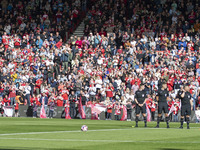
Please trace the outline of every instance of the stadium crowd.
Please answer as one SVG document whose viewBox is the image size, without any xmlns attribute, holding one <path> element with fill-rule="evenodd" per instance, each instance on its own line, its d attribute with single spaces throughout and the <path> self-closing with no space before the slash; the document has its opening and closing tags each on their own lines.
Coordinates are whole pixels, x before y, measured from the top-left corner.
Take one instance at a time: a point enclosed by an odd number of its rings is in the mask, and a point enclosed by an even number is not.
<svg viewBox="0 0 200 150">
<path fill-rule="evenodd" d="M 172 103 L 176 105 L 176 111 L 173 112 L 176 116 L 179 108 L 179 99 L 178 92 L 187 82 L 190 86 L 190 90 L 193 100 L 193 110 L 200 106 L 199 88 L 200 78 L 200 11 L 199 0 L 181 0 L 177 1 L 173 0 L 137 0 L 133 1 L 129 0 L 108 0 L 90 1 L 94 5 L 88 10 L 86 2 L 78 0 L 67 2 L 60 0 L 38 1 L 40 0 L 22 1 L 14 4 L 12 0 L 8 1 L 2 0 L 1 5 L 0 28 L 1 32 L 0 43 L 0 100 L 3 105 L 33 105 L 34 101 L 37 105 L 41 105 L 41 96 L 45 95 L 49 98 L 45 102 L 45 106 L 50 105 L 52 101 L 57 106 L 63 107 L 69 100 L 70 108 L 75 109 L 80 95 L 84 106 L 91 102 L 104 104 L 107 106 L 108 118 L 113 107 L 117 110 L 121 109 L 120 105 L 126 105 L 127 109 L 131 110 L 134 103 L 134 95 L 142 82 L 145 86 L 145 90 L 148 97 L 148 105 L 153 115 L 156 109 L 156 91 L 161 87 L 163 82 L 167 82 L 167 86 L 170 93 L 169 110 Z M 77 23 L 81 16 L 78 12 L 87 11 L 85 23 L 84 37 L 80 37 L 72 36 L 66 43 L 66 35 Z M 122 111 L 115 111 L 116 115 Z"/>
</svg>

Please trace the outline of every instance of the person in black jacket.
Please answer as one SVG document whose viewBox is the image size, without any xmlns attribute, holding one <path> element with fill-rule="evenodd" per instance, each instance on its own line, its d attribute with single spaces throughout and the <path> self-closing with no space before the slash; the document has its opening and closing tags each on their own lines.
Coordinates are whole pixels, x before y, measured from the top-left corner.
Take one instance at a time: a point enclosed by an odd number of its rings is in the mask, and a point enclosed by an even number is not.
<svg viewBox="0 0 200 150">
<path fill-rule="evenodd" d="M 60 74 L 60 67 L 59 67 L 61 60 L 59 55 L 57 54 L 59 53 L 55 53 L 54 60 L 52 61 L 56 64 L 54 64 L 54 68 L 56 76 Z"/>
<path fill-rule="evenodd" d="M 52 67 L 53 66 L 49 66 L 47 73 L 48 80 L 48 84 L 50 84 L 51 83 L 53 79 L 53 75 L 54 71 Z"/>
<path fill-rule="evenodd" d="M 29 85 L 30 83 L 31 90 L 30 93 L 32 97 L 33 95 L 34 89 L 36 81 L 35 77 L 34 79 L 33 76 L 30 76 L 29 80 L 28 81 Z"/>
<path fill-rule="evenodd" d="M 65 50 L 67 49 L 63 50 L 63 52 L 61 56 L 61 59 L 62 65 L 66 71 L 68 68 L 68 52 Z"/>
<path fill-rule="evenodd" d="M 75 105 L 77 100 L 77 96 L 75 95 L 74 91 L 71 91 L 71 93 L 69 97 L 70 107 L 70 116 L 73 120 L 74 119 L 76 114 L 75 115 L 76 109 Z"/>
</svg>

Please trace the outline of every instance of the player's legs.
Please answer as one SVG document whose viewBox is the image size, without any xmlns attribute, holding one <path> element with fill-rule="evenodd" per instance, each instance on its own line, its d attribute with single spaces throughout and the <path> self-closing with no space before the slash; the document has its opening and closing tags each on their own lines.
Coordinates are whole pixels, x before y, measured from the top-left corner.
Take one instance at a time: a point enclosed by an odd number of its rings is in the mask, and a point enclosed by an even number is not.
<svg viewBox="0 0 200 150">
<path fill-rule="evenodd" d="M 164 109 L 165 116 L 167 127 L 168 129 L 169 127 L 169 121 L 168 110 L 168 106 L 169 105 L 165 104 Z"/>
<path fill-rule="evenodd" d="M 167 126 L 168 129 L 169 127 L 169 117 L 167 113 L 165 113 L 165 117 Z"/>
<path fill-rule="evenodd" d="M 141 107 L 143 116 L 144 118 L 145 127 L 147 127 L 147 123 L 146 110 L 146 105 L 145 105 Z"/>
<path fill-rule="evenodd" d="M 181 117 L 180 122 L 181 124 L 180 129 L 183 129 L 183 123 L 185 111 L 184 107 L 181 107 Z"/>
<path fill-rule="evenodd" d="M 184 116 L 181 116 L 181 121 L 180 119 L 181 124 L 180 128 L 182 129 L 183 128 L 183 124 Z"/>
<path fill-rule="evenodd" d="M 140 107 L 137 105 L 136 106 L 136 117 L 135 121 L 136 123 L 135 127 L 138 127 L 138 123 L 140 111 Z"/>
<path fill-rule="evenodd" d="M 189 118 L 191 114 L 191 108 L 189 107 L 187 107 L 186 112 L 186 119 L 187 125 L 187 129 L 190 129 L 189 125 L 190 121 Z"/>
<path fill-rule="evenodd" d="M 162 111 L 162 105 L 160 103 L 158 106 L 158 111 L 157 124 L 156 128 L 159 128 L 159 124 L 161 119 Z"/>
<path fill-rule="evenodd" d="M 190 122 L 189 117 L 189 115 L 186 115 L 187 128 L 188 129 L 190 129 L 189 124 L 189 120 Z"/>
<path fill-rule="evenodd" d="M 145 113 L 143 113 L 144 120 L 145 126 L 146 128 L 147 126 L 147 118 Z"/>
</svg>

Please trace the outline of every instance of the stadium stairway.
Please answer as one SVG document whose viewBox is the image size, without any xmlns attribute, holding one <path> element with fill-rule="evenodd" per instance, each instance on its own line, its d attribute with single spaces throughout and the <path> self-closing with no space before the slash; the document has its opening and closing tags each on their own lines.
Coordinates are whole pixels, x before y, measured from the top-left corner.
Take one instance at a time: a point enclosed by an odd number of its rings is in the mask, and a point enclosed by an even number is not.
<svg viewBox="0 0 200 150">
<path fill-rule="evenodd" d="M 85 29 L 84 18 L 83 20 L 73 33 L 70 37 L 74 36 L 81 37 L 82 38 L 84 34 L 84 27 Z M 69 37 L 69 39 L 70 39 L 70 38 Z"/>
</svg>

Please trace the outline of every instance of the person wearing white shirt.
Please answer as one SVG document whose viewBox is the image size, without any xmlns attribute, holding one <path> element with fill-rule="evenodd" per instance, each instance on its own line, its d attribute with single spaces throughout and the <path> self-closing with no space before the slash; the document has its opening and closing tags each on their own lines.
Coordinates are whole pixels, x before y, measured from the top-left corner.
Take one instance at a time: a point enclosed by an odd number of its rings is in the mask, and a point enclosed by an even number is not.
<svg viewBox="0 0 200 150">
<path fill-rule="evenodd" d="M 31 88 L 27 82 L 25 86 L 25 90 L 26 96 L 25 97 L 27 100 L 28 106 L 32 105 L 30 103 L 30 94 Z"/>
<path fill-rule="evenodd" d="M 12 62 L 8 64 L 8 68 L 11 69 L 12 69 L 16 66 L 12 63 L 14 62 Z"/>
<path fill-rule="evenodd" d="M 103 60 L 100 55 L 99 58 L 97 61 L 98 65 L 102 65 L 103 64 Z"/>
<path fill-rule="evenodd" d="M 102 81 L 99 75 L 98 77 L 95 81 L 95 86 L 96 84 L 97 93 L 102 87 Z"/>
<path fill-rule="evenodd" d="M 96 97 L 95 99 L 96 93 L 96 86 L 95 88 L 93 83 L 92 83 L 90 88 L 89 89 L 89 100 L 91 101 L 95 101 Z"/>
<path fill-rule="evenodd" d="M 119 89 L 122 82 L 119 76 L 118 76 L 117 80 L 115 80 L 116 84 L 117 82 L 118 88 Z"/>
<path fill-rule="evenodd" d="M 108 78 L 108 76 L 106 76 L 103 81 L 104 86 L 107 86 L 105 85 L 110 83 L 110 82 Z"/>
</svg>

